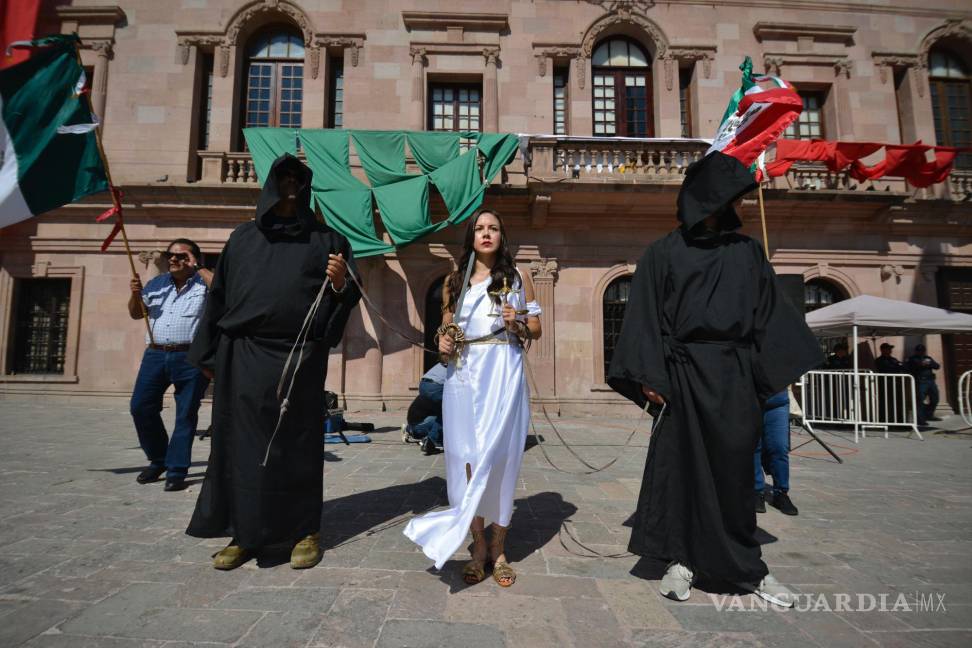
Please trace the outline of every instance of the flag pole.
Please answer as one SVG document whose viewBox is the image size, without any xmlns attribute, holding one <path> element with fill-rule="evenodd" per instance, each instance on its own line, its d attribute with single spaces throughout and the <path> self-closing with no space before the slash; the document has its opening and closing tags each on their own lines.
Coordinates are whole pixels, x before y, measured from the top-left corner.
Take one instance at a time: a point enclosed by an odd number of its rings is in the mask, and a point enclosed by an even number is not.
<svg viewBox="0 0 972 648">
<path fill-rule="evenodd" d="M 100 125 L 94 129 L 99 156 L 104 167 L 113 206 L 116 212 L 116 224 L 121 234 L 128 259 L 133 279 L 139 279 L 132 252 L 122 216 L 122 207 L 119 195 L 112 180 L 108 160 L 102 143 Z M 146 306 L 140 295 L 138 301 L 149 339 L 151 345 L 155 344 L 154 336 L 152 331 Z M 83 64 L 80 54 L 80 39 L 75 44 L 76 60 L 83 71 Z M 85 100 L 88 102 L 89 111 L 94 115 L 89 93 Z"/>
<path fill-rule="evenodd" d="M 764 250 L 767 260 L 770 258 L 768 240 L 767 229 L 764 205 L 763 192 L 762 183 L 758 183 L 758 198 L 763 238 L 764 242 Z"/>
</svg>

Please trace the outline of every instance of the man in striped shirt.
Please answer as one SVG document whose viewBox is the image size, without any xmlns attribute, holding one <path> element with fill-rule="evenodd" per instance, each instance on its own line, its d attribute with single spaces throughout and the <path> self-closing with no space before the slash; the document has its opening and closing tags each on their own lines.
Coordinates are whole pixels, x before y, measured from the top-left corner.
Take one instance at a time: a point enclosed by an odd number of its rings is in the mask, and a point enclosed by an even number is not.
<svg viewBox="0 0 972 648">
<path fill-rule="evenodd" d="M 141 447 L 151 464 L 136 477 L 139 484 L 155 482 L 166 472 L 165 491 L 184 490 L 200 403 L 209 381 L 201 371 L 186 361 L 186 353 L 195 334 L 204 309 L 207 291 L 213 276 L 212 271 L 199 267 L 200 250 L 197 244 L 187 239 L 177 239 L 170 244 L 163 254 L 170 271 L 152 279 L 143 287 L 139 277 L 132 279 L 128 310 L 132 319 L 142 319 L 144 307 L 148 313 L 152 336 L 146 335 L 146 347 L 131 399 L 131 412 Z M 163 395 L 170 386 L 174 386 L 175 408 L 175 424 L 170 438 L 161 417 Z"/>
</svg>

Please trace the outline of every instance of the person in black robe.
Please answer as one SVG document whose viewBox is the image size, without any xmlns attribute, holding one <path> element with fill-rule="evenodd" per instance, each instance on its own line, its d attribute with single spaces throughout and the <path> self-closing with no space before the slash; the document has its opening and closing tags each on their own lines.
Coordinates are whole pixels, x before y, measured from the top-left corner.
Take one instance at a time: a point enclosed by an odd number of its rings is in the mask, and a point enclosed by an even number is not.
<svg viewBox="0 0 972 648">
<path fill-rule="evenodd" d="M 734 231 L 741 225 L 732 204 L 757 186 L 752 174 L 737 160 L 718 151 L 689 166 L 677 202 L 680 227 L 649 246 L 637 266 L 621 331 L 608 374 L 609 386 L 641 407 L 648 405 L 656 417 L 629 546 L 630 552 L 669 563 L 661 593 L 677 600 L 687 600 L 690 586 L 700 574 L 713 581 L 735 583 L 785 606 L 788 592 L 768 575 L 755 534 L 756 526 L 753 456 L 762 428 L 762 403 L 823 361 L 821 350 L 801 317 L 786 301 L 761 244 Z"/>
<path fill-rule="evenodd" d="M 258 201 L 255 219 L 234 229 L 219 258 L 205 312 L 189 352 L 189 361 L 215 377 L 211 452 L 205 477 L 187 533 L 197 537 L 232 537 L 230 544 L 213 558 L 216 569 L 233 569 L 243 564 L 260 549 L 272 544 L 293 543 L 291 567 L 308 568 L 320 562 L 319 530 L 321 524 L 325 383 L 328 351 L 340 341 L 348 317 L 361 295 L 346 275 L 347 263 L 354 263 L 347 238 L 318 221 L 311 206 L 311 170 L 288 153 L 275 160 Z M 274 436 L 281 409 L 278 387 L 287 358 L 326 276 L 331 279 L 310 329 L 287 409 Z M 295 351 L 283 391 L 289 383 L 298 356 Z"/>
</svg>

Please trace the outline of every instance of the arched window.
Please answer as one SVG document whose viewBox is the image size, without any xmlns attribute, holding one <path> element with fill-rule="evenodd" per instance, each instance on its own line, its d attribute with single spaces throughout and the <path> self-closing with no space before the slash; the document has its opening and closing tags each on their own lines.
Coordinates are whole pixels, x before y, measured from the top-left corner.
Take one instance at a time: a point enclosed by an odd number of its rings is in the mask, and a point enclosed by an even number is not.
<svg viewBox="0 0 972 648">
<path fill-rule="evenodd" d="M 929 53 L 929 81 L 936 137 L 938 145 L 961 147 L 972 146 L 972 80 L 969 68 L 951 52 L 942 48 L 936 48 Z M 955 163 L 956 168 L 972 169 L 972 155 L 966 153 L 958 156 Z"/>
<path fill-rule="evenodd" d="M 805 312 L 810 312 L 844 300 L 845 296 L 841 290 L 834 284 L 829 281 L 822 279 L 812 279 L 805 284 L 804 296 Z"/>
<path fill-rule="evenodd" d="M 605 377 L 607 375 L 621 329 L 629 296 L 631 281 L 631 276 L 622 276 L 612 281 L 605 290 L 603 297 L 603 352 Z"/>
<path fill-rule="evenodd" d="M 435 349 L 435 335 L 437 330 L 442 323 L 442 297 L 443 287 L 446 276 L 443 276 L 432 283 L 427 292 L 425 303 L 424 336 L 425 345 L 427 349 Z M 424 353 L 423 374 L 431 369 L 438 360 L 437 356 L 430 353 Z"/>
<path fill-rule="evenodd" d="M 652 92 L 649 54 L 638 44 L 631 39 L 616 38 L 599 43 L 592 55 L 593 94 L 593 130 L 595 136 L 615 136 L 648 137 L 653 135 Z"/>
<path fill-rule="evenodd" d="M 281 127 L 300 128 L 302 124 L 302 92 L 304 49 L 302 37 L 297 30 L 289 26 L 275 25 L 259 31 L 247 41 L 244 50 L 245 56 L 244 73 L 246 82 L 243 100 L 243 118 L 241 122 L 244 127 Z"/>
</svg>

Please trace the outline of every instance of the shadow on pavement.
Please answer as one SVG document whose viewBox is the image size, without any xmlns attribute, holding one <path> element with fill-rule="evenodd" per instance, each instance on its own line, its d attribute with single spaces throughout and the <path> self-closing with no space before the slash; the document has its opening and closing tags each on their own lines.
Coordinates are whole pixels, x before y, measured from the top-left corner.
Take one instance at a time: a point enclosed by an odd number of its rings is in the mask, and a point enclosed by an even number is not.
<svg viewBox="0 0 972 648">
<path fill-rule="evenodd" d="M 409 513 L 418 514 L 447 503 L 445 479 L 439 477 L 433 477 L 417 483 L 390 486 L 382 489 L 367 491 L 325 501 L 322 508 L 321 547 L 325 552 L 362 534 L 373 535 L 384 529 L 377 528 L 396 518 Z M 408 521 L 402 520 L 401 526 Z"/>
</svg>

